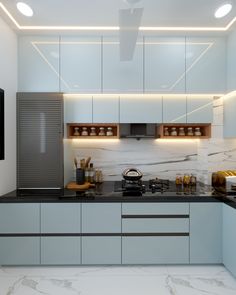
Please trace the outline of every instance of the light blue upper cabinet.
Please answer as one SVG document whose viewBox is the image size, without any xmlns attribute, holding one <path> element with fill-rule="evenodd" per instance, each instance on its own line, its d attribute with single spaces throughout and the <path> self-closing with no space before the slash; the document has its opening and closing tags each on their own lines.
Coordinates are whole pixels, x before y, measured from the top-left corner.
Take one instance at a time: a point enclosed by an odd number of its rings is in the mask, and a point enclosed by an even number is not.
<svg viewBox="0 0 236 295">
<path fill-rule="evenodd" d="M 120 123 L 162 123 L 162 96 L 158 95 L 152 96 L 147 96 L 122 96 L 120 99 Z"/>
<path fill-rule="evenodd" d="M 93 123 L 119 123 L 119 99 L 118 95 L 116 96 L 112 96 L 108 95 L 108 96 L 104 94 L 105 95 L 94 96 L 93 99 Z"/>
<path fill-rule="evenodd" d="M 43 36 L 19 36 L 18 43 L 19 56 L 18 63 L 18 90 L 21 92 L 60 92 L 60 73 L 59 68 L 60 70 L 59 61 L 60 63 L 59 37 Z"/>
<path fill-rule="evenodd" d="M 185 93 L 185 38 L 153 37 L 145 37 L 145 67 L 144 71 L 145 75 L 145 92 L 150 93 L 150 92 L 167 93 Z"/>
<path fill-rule="evenodd" d="M 233 94 L 229 96 L 224 99 L 224 136 L 225 138 L 229 138 L 236 137 L 235 119 L 236 101 L 236 93 L 233 93 Z"/>
<path fill-rule="evenodd" d="M 87 37 L 64 37 L 64 35 L 61 39 L 61 91 L 67 93 L 79 92 L 80 93 L 101 93 L 101 37 L 95 37 L 91 38 Z"/>
<path fill-rule="evenodd" d="M 169 96 L 164 96 L 163 99 L 163 123 L 186 123 L 187 102 L 187 100 L 186 96 L 182 96 L 184 95 L 180 96 L 173 97 Z"/>
<path fill-rule="evenodd" d="M 225 93 L 226 87 L 226 41 L 224 37 L 192 37 L 186 39 L 186 91 L 193 94 L 198 93 Z"/>
<path fill-rule="evenodd" d="M 187 123 L 212 123 L 213 121 L 213 96 L 203 95 L 205 96 L 193 95 L 187 97 Z"/>
<path fill-rule="evenodd" d="M 143 44 L 142 39 L 138 39 L 135 50 L 133 58 L 131 61 L 120 61 L 120 51 L 119 38 L 111 37 L 104 37 L 103 42 L 103 76 L 102 80 L 104 93 L 138 93 L 143 92 Z"/>
<path fill-rule="evenodd" d="M 65 95 L 64 98 L 64 122 L 67 123 L 92 123 L 92 112 L 93 114 L 92 107 L 92 96 L 88 95 L 78 96 L 80 95 Z"/>
</svg>

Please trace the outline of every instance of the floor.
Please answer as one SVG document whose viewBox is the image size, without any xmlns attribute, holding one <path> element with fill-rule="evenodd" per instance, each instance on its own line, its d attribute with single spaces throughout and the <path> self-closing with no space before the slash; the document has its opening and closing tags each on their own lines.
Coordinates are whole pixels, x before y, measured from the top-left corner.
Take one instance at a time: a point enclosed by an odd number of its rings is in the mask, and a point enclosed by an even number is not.
<svg viewBox="0 0 236 295">
<path fill-rule="evenodd" d="M 51 267 L 31 268 L 22 267 L 0 268 L 0 295 L 33 295 L 38 294 L 59 295 L 142 295 L 205 295 L 213 294 L 215 295 L 236 295 L 236 281 L 226 269 L 222 266 L 143 266 L 141 267 L 61 267 L 55 268 Z"/>
</svg>

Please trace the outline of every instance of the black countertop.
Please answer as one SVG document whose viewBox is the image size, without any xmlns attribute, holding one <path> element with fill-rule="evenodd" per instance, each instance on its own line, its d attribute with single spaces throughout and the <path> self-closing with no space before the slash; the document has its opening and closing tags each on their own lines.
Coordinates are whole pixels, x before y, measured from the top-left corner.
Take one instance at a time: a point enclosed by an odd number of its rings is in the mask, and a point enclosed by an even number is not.
<svg viewBox="0 0 236 295">
<path fill-rule="evenodd" d="M 177 191 L 173 187 L 170 191 L 161 193 L 162 192 L 157 193 L 147 192 L 140 196 L 123 196 L 122 192 L 114 192 L 114 181 L 107 181 L 102 184 L 96 186 L 96 187 L 85 192 L 77 192 L 66 189 L 59 190 L 43 189 L 16 190 L 0 197 L 0 203 L 50 203 L 57 202 L 55 203 L 78 202 L 153 202 L 224 202 L 232 207 L 236 208 L 236 198 L 233 196 L 228 196 L 214 192 L 211 186 L 205 186 L 201 184 L 197 184 L 196 190 L 181 190 Z"/>
</svg>

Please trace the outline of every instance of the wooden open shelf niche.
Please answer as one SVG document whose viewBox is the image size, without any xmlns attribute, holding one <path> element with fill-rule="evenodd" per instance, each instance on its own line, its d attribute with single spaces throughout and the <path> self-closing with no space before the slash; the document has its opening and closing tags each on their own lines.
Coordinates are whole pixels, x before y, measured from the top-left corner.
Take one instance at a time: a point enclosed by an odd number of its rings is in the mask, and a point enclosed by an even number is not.
<svg viewBox="0 0 236 295">
<path fill-rule="evenodd" d="M 91 139 L 118 139 L 119 137 L 119 125 L 117 124 L 113 124 L 105 123 L 101 124 L 83 123 L 85 124 L 79 123 L 68 123 L 67 126 L 67 137 L 70 139 L 84 139 L 82 138 Z M 111 127 L 113 132 L 113 136 L 99 136 L 99 129 L 100 127 L 104 127 L 106 133 L 108 127 Z M 87 127 L 88 133 L 88 135 L 91 131 L 91 127 L 95 127 L 96 132 L 97 136 L 89 136 L 91 135 L 85 136 L 81 135 L 83 126 L 84 127 Z M 74 135 L 75 129 L 76 126 L 77 128 L 78 126 L 80 135 Z"/>
<path fill-rule="evenodd" d="M 189 124 L 191 123 L 182 124 L 172 123 L 174 124 L 169 123 L 171 124 L 161 124 L 157 126 L 157 138 L 166 139 L 209 139 L 211 136 L 211 124 Z M 179 131 L 178 129 L 181 127 L 184 127 L 185 133 L 186 135 L 187 133 L 187 129 L 188 127 L 192 127 L 193 128 L 193 132 L 196 127 L 199 127 L 202 134 L 201 136 L 194 136 L 196 135 L 190 136 L 187 135 L 183 136 L 178 136 L 180 135 L 174 136 L 165 136 L 164 133 L 164 128 L 167 127 L 168 127 L 170 133 L 172 127 L 176 127 L 177 133 L 178 135 Z"/>
</svg>

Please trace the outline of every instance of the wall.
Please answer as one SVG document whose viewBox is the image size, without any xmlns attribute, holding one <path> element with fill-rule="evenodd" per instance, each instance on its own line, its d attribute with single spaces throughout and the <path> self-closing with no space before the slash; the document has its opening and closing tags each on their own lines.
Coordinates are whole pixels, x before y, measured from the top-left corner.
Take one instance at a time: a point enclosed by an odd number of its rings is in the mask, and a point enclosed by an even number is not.
<svg viewBox="0 0 236 295">
<path fill-rule="evenodd" d="M 15 189 L 16 185 L 16 102 L 17 80 L 17 37 L 13 31 L 8 27 L 4 21 L 0 17 L 0 41 L 1 39 L 0 48 L 0 87 L 5 90 L 5 160 L 0 161 L 0 195 L 8 192 Z"/>
<path fill-rule="evenodd" d="M 134 139 L 125 139 L 114 141 L 69 140 L 65 138 L 65 183 L 74 178 L 73 158 L 76 156 L 80 158 L 91 156 L 96 168 L 102 169 L 106 180 L 120 180 L 122 171 L 128 167 L 138 167 L 144 174 L 144 178 L 147 179 L 155 177 L 174 179 L 177 173 L 197 173 L 198 179 L 206 183 L 210 183 L 211 179 L 211 173 L 214 171 L 236 168 L 236 139 L 225 140 L 223 137 L 223 97 L 213 101 L 213 109 L 214 111 L 212 129 L 212 138 L 208 140 L 194 140 L 174 141 L 145 139 L 138 141 Z"/>
</svg>

